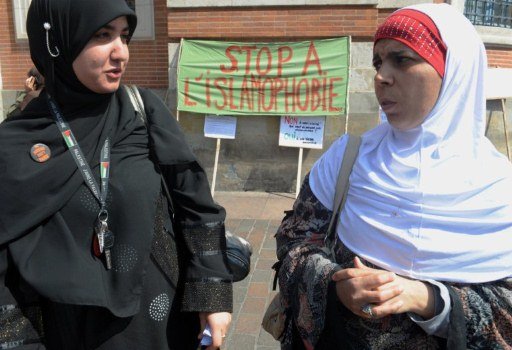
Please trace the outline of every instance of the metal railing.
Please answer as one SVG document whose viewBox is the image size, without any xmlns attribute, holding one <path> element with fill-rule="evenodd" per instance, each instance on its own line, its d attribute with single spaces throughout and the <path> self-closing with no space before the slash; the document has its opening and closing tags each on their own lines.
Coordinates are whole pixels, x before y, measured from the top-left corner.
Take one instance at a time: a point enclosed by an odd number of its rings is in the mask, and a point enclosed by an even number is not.
<svg viewBox="0 0 512 350">
<path fill-rule="evenodd" d="M 512 0 L 466 0 L 464 12 L 465 16 L 475 25 L 498 27 L 508 28 L 512 28 Z"/>
</svg>

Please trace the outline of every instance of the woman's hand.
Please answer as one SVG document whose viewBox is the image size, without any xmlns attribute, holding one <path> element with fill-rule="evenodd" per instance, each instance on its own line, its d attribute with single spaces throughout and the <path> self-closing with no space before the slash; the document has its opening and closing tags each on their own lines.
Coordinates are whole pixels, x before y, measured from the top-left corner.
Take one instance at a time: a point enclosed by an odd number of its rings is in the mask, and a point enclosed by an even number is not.
<svg viewBox="0 0 512 350">
<path fill-rule="evenodd" d="M 35 91 L 37 90 L 37 85 L 36 78 L 33 76 L 29 76 L 25 81 L 24 87 L 26 92 Z"/>
<path fill-rule="evenodd" d="M 381 318 L 393 314 L 408 312 L 416 313 L 426 319 L 430 318 L 434 316 L 434 292 L 429 284 L 421 281 L 409 279 L 384 270 L 370 268 L 365 266 L 357 256 L 354 260 L 354 268 L 341 270 L 333 275 L 333 279 L 336 283 L 337 295 L 341 302 L 354 313 L 363 317 L 368 318 L 368 314 L 362 312 L 361 308 L 367 304 L 371 304 L 373 318 Z"/>
<path fill-rule="evenodd" d="M 208 313 L 204 312 L 200 312 L 199 315 L 201 325 L 201 329 L 198 337 L 201 338 L 204 330 L 207 324 L 209 325 L 212 340 L 212 344 L 205 349 L 207 350 L 214 350 L 219 349 L 223 342 L 229 328 L 231 321 L 231 314 L 227 312 Z"/>
<path fill-rule="evenodd" d="M 374 318 L 380 318 L 393 313 L 397 313 L 399 309 L 403 306 L 403 301 L 394 299 L 403 292 L 403 287 L 399 284 L 393 283 L 397 277 L 395 274 L 387 271 L 369 268 L 363 265 L 357 256 L 354 260 L 354 268 L 343 269 L 335 273 L 332 278 L 336 283 L 336 288 L 337 296 L 344 305 L 355 314 L 368 319 L 368 315 L 362 311 L 362 307 L 368 304 L 372 304 L 372 312 Z"/>
</svg>

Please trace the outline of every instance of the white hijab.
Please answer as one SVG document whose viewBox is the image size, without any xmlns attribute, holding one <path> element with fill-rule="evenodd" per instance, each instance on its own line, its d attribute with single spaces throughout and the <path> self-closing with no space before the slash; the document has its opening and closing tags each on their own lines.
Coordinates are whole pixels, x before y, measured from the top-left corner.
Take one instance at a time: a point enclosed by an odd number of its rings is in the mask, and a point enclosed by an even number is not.
<svg viewBox="0 0 512 350">
<path fill-rule="evenodd" d="M 386 122 L 364 134 L 360 152 L 352 173 L 347 201 L 338 226 L 338 235 L 347 247 L 358 255 L 383 268 L 413 278 L 472 283 L 491 281 L 512 276 L 512 164 L 484 137 L 486 114 L 484 90 L 487 63 L 485 49 L 473 26 L 460 12 L 446 4 L 425 4 L 409 7 L 427 14 L 434 22 L 448 48 L 444 80 L 437 103 L 421 125 L 413 130 L 399 131 Z M 346 141 L 342 136 L 314 166 L 310 175 L 310 185 L 315 196 L 328 208 L 332 209 L 333 191 Z"/>
</svg>

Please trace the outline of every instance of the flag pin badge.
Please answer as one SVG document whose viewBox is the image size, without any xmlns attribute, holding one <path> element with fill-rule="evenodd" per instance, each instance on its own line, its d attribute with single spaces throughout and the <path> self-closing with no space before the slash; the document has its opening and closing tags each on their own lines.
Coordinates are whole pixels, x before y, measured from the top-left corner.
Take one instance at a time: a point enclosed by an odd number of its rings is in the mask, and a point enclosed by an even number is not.
<svg viewBox="0 0 512 350">
<path fill-rule="evenodd" d="M 46 145 L 41 143 L 37 143 L 32 146 L 30 152 L 31 158 L 35 161 L 40 163 L 45 162 L 49 159 L 50 159 L 51 153 L 50 148 Z"/>
</svg>

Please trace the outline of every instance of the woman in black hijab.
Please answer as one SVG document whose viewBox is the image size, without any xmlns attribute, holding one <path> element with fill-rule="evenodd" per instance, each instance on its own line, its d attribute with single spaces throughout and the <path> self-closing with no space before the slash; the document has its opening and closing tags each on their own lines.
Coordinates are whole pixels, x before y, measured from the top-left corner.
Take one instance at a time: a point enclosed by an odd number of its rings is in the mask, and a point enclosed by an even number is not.
<svg viewBox="0 0 512 350">
<path fill-rule="evenodd" d="M 232 304 L 232 276 L 225 263 L 224 209 L 213 202 L 205 174 L 188 147 L 178 126 L 161 100 L 148 90 L 140 89 L 147 116 L 147 127 L 138 116 L 125 90 L 118 87 L 129 57 L 128 44 L 136 25 L 136 16 L 123 0 L 33 0 L 28 12 L 27 29 L 32 60 L 45 78 L 46 88 L 20 115 L 4 122 L 0 129 L 0 348 L 45 349 L 194 349 L 206 323 L 211 328 L 213 343 L 208 349 L 219 348 L 230 324 Z"/>
</svg>

